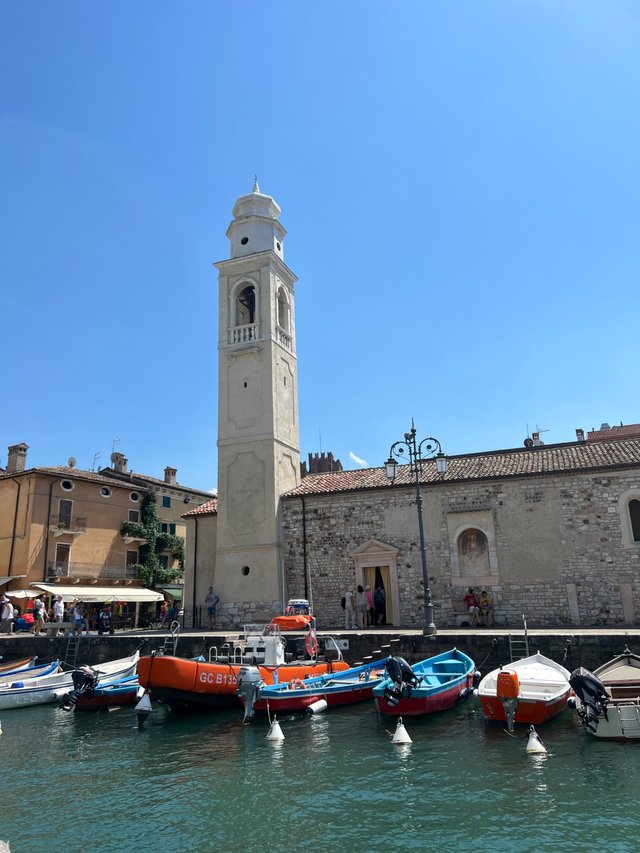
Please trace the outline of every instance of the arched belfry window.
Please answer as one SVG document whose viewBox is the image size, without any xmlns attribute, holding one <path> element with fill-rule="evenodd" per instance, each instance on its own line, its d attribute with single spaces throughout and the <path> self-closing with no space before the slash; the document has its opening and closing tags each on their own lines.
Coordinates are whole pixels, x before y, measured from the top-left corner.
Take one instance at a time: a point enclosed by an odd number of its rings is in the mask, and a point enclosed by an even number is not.
<svg viewBox="0 0 640 853">
<path fill-rule="evenodd" d="M 636 499 L 632 499 L 629 503 L 628 507 L 630 523 L 631 523 L 632 537 L 634 542 L 640 542 L 640 500 Z"/>
<path fill-rule="evenodd" d="M 231 339 L 233 343 L 239 343 L 256 340 L 258 336 L 257 321 L 257 289 L 253 283 L 244 281 L 240 283 L 236 288 L 232 298 L 231 327 Z"/>
<path fill-rule="evenodd" d="M 286 332 L 290 332 L 289 305 L 286 293 L 283 287 L 278 288 L 278 326 Z"/>
</svg>

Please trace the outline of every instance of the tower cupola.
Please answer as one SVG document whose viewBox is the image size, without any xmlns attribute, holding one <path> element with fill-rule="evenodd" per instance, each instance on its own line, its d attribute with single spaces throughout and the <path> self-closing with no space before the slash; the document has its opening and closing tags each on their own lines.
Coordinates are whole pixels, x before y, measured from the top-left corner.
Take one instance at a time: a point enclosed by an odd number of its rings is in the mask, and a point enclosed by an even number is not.
<svg viewBox="0 0 640 853">
<path fill-rule="evenodd" d="M 278 220 L 281 210 L 279 206 L 271 196 L 261 193 L 256 179 L 251 193 L 238 198 L 232 212 L 234 218 L 227 230 L 226 235 L 230 241 L 230 258 L 238 258 L 265 251 L 272 251 L 283 260 L 283 241 L 287 232 Z"/>
</svg>

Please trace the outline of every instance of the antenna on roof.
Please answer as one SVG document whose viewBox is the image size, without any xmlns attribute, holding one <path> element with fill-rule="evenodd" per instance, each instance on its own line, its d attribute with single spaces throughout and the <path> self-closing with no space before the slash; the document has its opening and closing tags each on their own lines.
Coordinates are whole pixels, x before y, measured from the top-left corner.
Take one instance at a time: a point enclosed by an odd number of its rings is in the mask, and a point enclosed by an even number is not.
<svg viewBox="0 0 640 853">
<path fill-rule="evenodd" d="M 101 452 L 97 452 L 94 454 L 92 466 L 92 471 L 95 471 L 96 465 L 97 460 L 101 457 Z"/>
<path fill-rule="evenodd" d="M 112 441 L 112 454 L 115 450 L 115 448 L 116 444 L 120 442 L 122 440 L 119 438 L 113 438 Z"/>
</svg>

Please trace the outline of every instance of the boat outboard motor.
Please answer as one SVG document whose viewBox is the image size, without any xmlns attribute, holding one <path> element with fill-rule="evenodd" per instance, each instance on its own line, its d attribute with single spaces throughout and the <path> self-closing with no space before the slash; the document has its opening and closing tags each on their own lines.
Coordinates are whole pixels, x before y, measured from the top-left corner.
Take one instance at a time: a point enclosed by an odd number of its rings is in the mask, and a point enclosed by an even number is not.
<svg viewBox="0 0 640 853">
<path fill-rule="evenodd" d="M 585 668 L 579 667 L 570 674 L 569 682 L 581 704 L 577 712 L 585 729 L 594 735 L 597 731 L 600 717 L 608 719 L 607 706 L 609 699 L 604 686 L 596 676 Z"/>
<path fill-rule="evenodd" d="M 73 690 L 63 696 L 60 701 L 60 707 L 68 712 L 73 709 L 80 695 L 93 691 L 98 684 L 99 674 L 88 666 L 83 666 L 78 669 L 74 670 L 72 674 Z"/>
<path fill-rule="evenodd" d="M 391 686 L 385 687 L 384 694 L 386 701 L 393 707 L 397 706 L 403 695 L 410 696 L 412 688 L 418 686 L 419 680 L 409 665 L 402 657 L 396 656 L 390 656 L 385 663 L 385 668 L 388 678 L 392 681 Z"/>
<path fill-rule="evenodd" d="M 265 685 L 258 667 L 252 666 L 242 666 L 237 677 L 237 694 L 242 697 L 244 705 L 244 715 L 243 722 L 249 722 L 254 715 L 254 703 L 258 697 L 260 689 Z"/>
</svg>

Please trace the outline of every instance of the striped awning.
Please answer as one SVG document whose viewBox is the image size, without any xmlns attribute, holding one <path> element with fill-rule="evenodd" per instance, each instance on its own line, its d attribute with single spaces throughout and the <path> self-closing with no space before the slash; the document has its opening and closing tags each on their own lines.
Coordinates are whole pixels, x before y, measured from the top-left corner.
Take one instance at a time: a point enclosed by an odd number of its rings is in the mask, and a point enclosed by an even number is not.
<svg viewBox="0 0 640 853">
<path fill-rule="evenodd" d="M 145 588 L 131 587 L 107 587 L 35 583 L 31 585 L 33 590 L 40 590 L 51 595 L 62 596 L 63 601 L 81 600 L 86 603 L 111 601 L 148 603 L 162 601 L 164 597 L 162 593 Z"/>
</svg>

